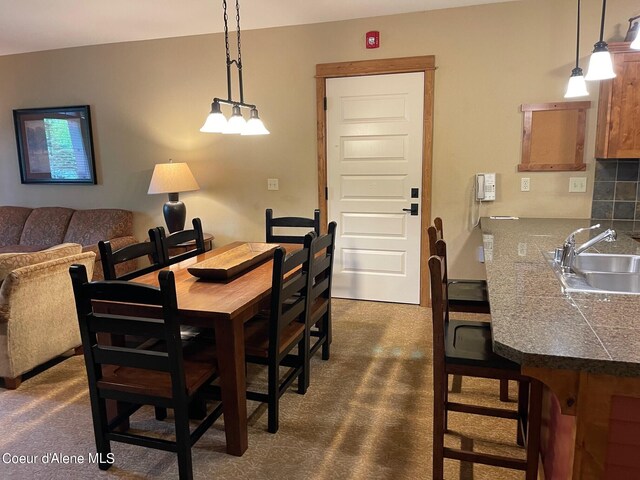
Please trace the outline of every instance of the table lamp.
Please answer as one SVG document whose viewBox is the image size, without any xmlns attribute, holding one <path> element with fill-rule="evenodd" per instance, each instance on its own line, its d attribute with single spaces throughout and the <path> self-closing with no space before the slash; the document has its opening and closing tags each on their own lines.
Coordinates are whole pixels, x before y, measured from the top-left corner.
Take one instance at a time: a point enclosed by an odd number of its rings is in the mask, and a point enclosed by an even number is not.
<svg viewBox="0 0 640 480">
<path fill-rule="evenodd" d="M 164 204 L 163 209 L 164 218 L 168 229 L 170 233 L 183 230 L 186 217 L 186 208 L 183 202 L 179 200 L 179 192 L 195 191 L 200 188 L 191 171 L 186 163 L 174 163 L 171 161 L 168 163 L 156 164 L 152 176 L 148 191 L 148 194 L 157 194 L 168 193 L 168 201 Z"/>
</svg>

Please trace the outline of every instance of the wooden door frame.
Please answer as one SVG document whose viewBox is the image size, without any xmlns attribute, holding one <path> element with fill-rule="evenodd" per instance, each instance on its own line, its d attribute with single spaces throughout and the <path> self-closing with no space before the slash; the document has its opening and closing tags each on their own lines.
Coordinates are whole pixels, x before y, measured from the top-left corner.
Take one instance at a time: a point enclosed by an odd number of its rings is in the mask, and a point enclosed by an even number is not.
<svg viewBox="0 0 640 480">
<path fill-rule="evenodd" d="M 325 98 L 326 94 L 326 79 L 333 78 L 400 73 L 424 72 L 423 145 L 422 162 L 421 233 L 420 256 L 420 306 L 429 306 L 429 276 L 428 265 L 429 251 L 427 230 L 431 220 L 433 120 L 435 63 L 435 56 L 417 56 L 410 57 L 321 64 L 316 65 L 317 146 L 318 170 L 318 202 L 321 213 L 321 224 L 326 231 L 327 219 L 327 162 Z"/>
</svg>

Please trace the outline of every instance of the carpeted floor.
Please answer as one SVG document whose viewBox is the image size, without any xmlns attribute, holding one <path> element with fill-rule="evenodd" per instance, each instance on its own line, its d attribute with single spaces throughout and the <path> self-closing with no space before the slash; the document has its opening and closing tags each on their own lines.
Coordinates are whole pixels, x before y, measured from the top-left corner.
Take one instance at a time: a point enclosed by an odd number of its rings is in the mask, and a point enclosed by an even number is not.
<svg viewBox="0 0 640 480">
<path fill-rule="evenodd" d="M 281 400 L 280 431 L 274 435 L 266 432 L 266 408 L 249 401 L 249 448 L 242 458 L 225 454 L 223 419 L 218 420 L 193 448 L 194 477 L 198 479 L 367 479 L 431 479 L 432 393 L 430 310 L 415 306 L 334 300 L 334 338 L 331 361 L 326 362 L 313 358 L 311 386 L 306 395 L 298 395 L 293 388 Z M 0 479 L 177 478 L 177 461 L 174 454 L 117 443 L 111 444 L 116 463 L 104 473 L 86 459 L 95 450 L 83 357 L 72 357 L 28 379 L 16 391 L 0 390 Z M 525 451 L 515 446 L 515 422 L 451 413 L 447 443 L 452 446 L 469 445 L 472 436 L 474 449 L 523 457 Z M 519 479 L 525 476 L 519 472 L 445 460 L 446 479 Z M 462 385 L 462 394 L 451 394 L 452 401 L 470 400 L 498 406 L 498 381 L 465 379 Z M 171 415 L 163 422 L 154 421 L 152 409 L 140 409 L 132 419 L 133 429 L 151 427 L 164 433 L 172 432 Z M 85 463 L 45 462 L 47 453 L 85 458 Z M 35 463 L 15 463 L 18 454 Z"/>
</svg>

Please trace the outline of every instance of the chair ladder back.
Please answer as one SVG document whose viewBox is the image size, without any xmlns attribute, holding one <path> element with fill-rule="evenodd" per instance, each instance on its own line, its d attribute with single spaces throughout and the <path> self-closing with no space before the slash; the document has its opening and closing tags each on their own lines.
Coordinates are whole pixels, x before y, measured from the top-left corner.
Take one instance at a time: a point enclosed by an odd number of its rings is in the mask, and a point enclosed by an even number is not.
<svg viewBox="0 0 640 480">
<path fill-rule="evenodd" d="M 274 234 L 274 227 L 301 228 L 308 228 L 313 230 L 317 236 L 320 234 L 320 210 L 315 208 L 313 219 L 301 217 L 280 217 L 274 218 L 272 209 L 266 209 L 265 214 L 265 221 L 266 233 L 265 238 L 267 243 L 285 243 L 304 244 L 304 235 L 278 235 Z"/>
<path fill-rule="evenodd" d="M 445 347 L 445 335 L 446 319 L 445 315 L 446 303 L 446 283 L 443 276 L 444 265 L 442 257 L 435 255 L 430 257 L 428 262 L 430 271 L 431 294 L 432 314 L 433 338 L 434 369 L 439 362 L 444 369 Z M 438 359 L 442 359 L 437 362 Z"/>
<path fill-rule="evenodd" d="M 287 256 L 283 247 L 277 247 L 274 252 L 271 301 L 271 319 L 269 329 L 269 355 L 277 359 L 280 349 L 280 340 L 281 332 L 291 323 L 300 318 L 305 318 L 307 305 L 307 298 L 309 282 L 309 248 L 304 248 Z M 310 232 L 307 237 L 312 238 L 316 235 Z"/>
<path fill-rule="evenodd" d="M 434 221 L 434 225 L 437 231 L 438 237 L 438 239 L 442 239 L 444 238 L 443 229 L 443 222 L 441 218 L 442 217 L 435 217 Z"/>
<path fill-rule="evenodd" d="M 438 239 L 437 229 L 433 226 L 429 226 L 427 230 L 429 245 L 429 252 L 430 256 L 437 255 L 436 247 L 436 243 Z"/>
<path fill-rule="evenodd" d="M 328 227 L 328 233 L 317 238 L 313 244 L 310 255 L 311 261 L 310 280 L 311 284 L 310 291 L 310 303 L 312 304 L 320 297 L 330 300 L 331 294 L 332 274 L 335 244 L 335 233 L 337 225 L 336 222 L 331 222 Z"/>
<path fill-rule="evenodd" d="M 171 265 L 192 257 L 196 256 L 205 252 L 204 234 L 201 220 L 195 217 L 192 221 L 193 229 L 178 231 L 166 236 L 163 228 L 160 233 L 162 249 L 164 260 L 164 265 Z M 169 249 L 190 241 L 195 241 L 196 248 L 192 250 L 178 254 L 174 256 L 170 256 Z"/>
<path fill-rule="evenodd" d="M 103 376 L 103 366 L 110 365 L 170 373 L 173 387 L 184 396 L 186 392 L 179 324 L 176 316 L 177 304 L 173 271 L 160 271 L 159 276 L 160 288 L 123 281 L 112 281 L 88 282 L 85 267 L 81 265 L 73 265 L 70 269 L 88 375 L 90 382 L 90 389 L 98 389 L 98 382 Z M 124 315 L 99 313 L 93 310 L 92 304 L 93 300 L 98 300 L 147 305 L 162 307 L 162 318 L 146 318 Z M 114 346 L 102 342 L 100 333 L 127 335 L 134 335 L 148 339 L 154 338 L 164 340 L 167 351 L 158 351 L 140 346 L 134 348 Z"/>
<path fill-rule="evenodd" d="M 98 246 L 105 280 L 129 280 L 158 269 L 162 267 L 162 249 L 158 239 L 158 227 L 149 230 L 149 241 L 132 244 L 113 251 L 112 246 L 110 241 L 99 241 Z M 150 265 L 122 275 L 118 278 L 116 270 L 116 265 L 143 257 L 150 257 L 152 261 Z"/>
</svg>

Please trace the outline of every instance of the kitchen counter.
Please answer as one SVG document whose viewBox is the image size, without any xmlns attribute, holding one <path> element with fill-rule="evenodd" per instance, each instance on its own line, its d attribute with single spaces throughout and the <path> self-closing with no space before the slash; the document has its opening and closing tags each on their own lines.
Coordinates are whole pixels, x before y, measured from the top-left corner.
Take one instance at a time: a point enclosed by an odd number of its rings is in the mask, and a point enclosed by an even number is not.
<svg viewBox="0 0 640 480">
<path fill-rule="evenodd" d="M 541 456 L 545 477 L 557 480 L 581 479 L 640 478 L 640 442 L 640 425 L 638 414 L 640 407 L 640 295 L 567 293 L 543 254 L 555 250 L 573 230 L 595 223 L 587 219 L 536 219 L 502 220 L 483 218 L 481 222 L 485 252 L 485 262 L 491 308 L 493 345 L 496 352 L 519 363 L 523 374 L 539 380 L 544 384 Z M 600 242 L 590 252 L 640 254 L 640 246 L 628 233 L 618 232 L 618 240 L 612 243 Z M 590 231 L 575 236 L 577 246 L 589 239 Z"/>
<path fill-rule="evenodd" d="M 618 376 L 640 376 L 640 295 L 577 293 L 566 293 L 543 254 L 561 246 L 566 236 L 576 229 L 596 223 L 587 219 L 528 219 L 510 220 L 482 218 L 481 223 L 485 252 L 485 263 L 491 308 L 494 351 L 524 366 L 575 370 Z M 594 252 L 635 254 L 640 252 L 640 246 L 628 233 L 618 232 L 618 240 L 614 242 L 601 242 L 588 251 Z M 577 246 L 589 239 L 593 232 L 584 232 L 576 236 Z"/>
</svg>

